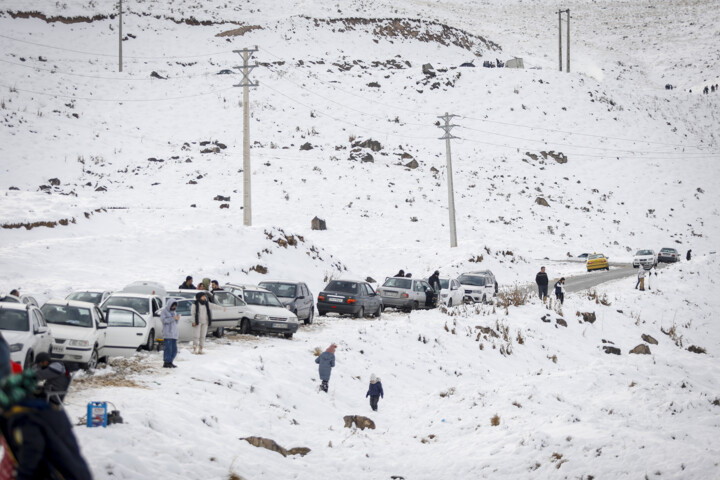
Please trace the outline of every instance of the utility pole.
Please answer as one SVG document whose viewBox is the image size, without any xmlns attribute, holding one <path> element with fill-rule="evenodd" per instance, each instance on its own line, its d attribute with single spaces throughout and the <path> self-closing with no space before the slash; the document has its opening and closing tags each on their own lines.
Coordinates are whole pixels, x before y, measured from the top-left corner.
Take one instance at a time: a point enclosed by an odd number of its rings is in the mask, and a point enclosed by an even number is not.
<svg viewBox="0 0 720 480">
<path fill-rule="evenodd" d="M 119 0 L 119 72 L 122 72 L 123 68 L 122 53 L 122 0 Z"/>
<path fill-rule="evenodd" d="M 562 61 L 562 17 L 562 11 L 560 10 L 556 13 L 558 13 L 558 17 L 559 25 L 558 23 L 559 31 L 558 29 L 559 37 L 559 70 L 561 73 L 563 69 L 562 66 L 563 62 Z"/>
<path fill-rule="evenodd" d="M 446 143 L 447 175 L 448 181 L 448 201 L 449 209 L 450 231 L 450 247 L 457 247 L 456 225 L 455 218 L 455 213 L 454 194 L 452 170 L 450 139 L 458 138 L 450 134 L 450 130 L 457 125 L 450 125 L 450 120 L 458 115 L 450 115 L 446 112 L 444 116 L 438 116 L 446 123 L 443 125 L 439 125 L 439 128 L 444 129 L 445 135 L 439 139 L 444 139 Z"/>
<path fill-rule="evenodd" d="M 260 83 L 251 81 L 249 77 L 251 70 L 257 67 L 257 62 L 253 65 L 248 64 L 249 60 L 253 53 L 258 51 L 257 46 L 252 49 L 233 50 L 242 56 L 243 60 L 243 66 L 234 68 L 241 70 L 243 75 L 243 81 L 233 87 L 243 87 L 243 192 L 244 226 L 252 226 L 251 195 L 251 176 L 250 153 L 249 116 L 249 87 L 257 87 Z"/>
<path fill-rule="evenodd" d="M 567 17 L 567 49 L 566 47 L 567 55 L 567 66 L 566 70 L 569 74 L 570 70 L 570 9 L 566 9 Z"/>
</svg>

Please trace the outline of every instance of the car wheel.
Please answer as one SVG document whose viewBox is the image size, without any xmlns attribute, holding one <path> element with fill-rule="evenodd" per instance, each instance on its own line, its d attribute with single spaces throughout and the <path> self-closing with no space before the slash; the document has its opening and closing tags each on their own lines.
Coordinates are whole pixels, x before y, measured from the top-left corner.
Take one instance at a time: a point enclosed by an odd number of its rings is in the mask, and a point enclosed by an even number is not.
<svg viewBox="0 0 720 480">
<path fill-rule="evenodd" d="M 145 345 L 145 349 L 148 351 L 152 351 L 154 349 L 155 345 L 155 336 L 154 329 L 151 329 L 150 333 L 149 331 L 148 339 Z"/>
<path fill-rule="evenodd" d="M 374 316 L 377 318 L 380 318 L 382 313 L 383 308 L 382 306 L 378 306 L 378 308 Z"/>
<path fill-rule="evenodd" d="M 250 325 L 250 321 L 247 319 L 243 319 L 240 326 L 240 333 L 243 334 L 249 334 L 251 331 Z"/>
<path fill-rule="evenodd" d="M 364 307 L 361 307 L 360 309 L 355 316 L 355 318 L 362 318 L 365 316 L 365 312 Z"/>
<path fill-rule="evenodd" d="M 91 355 L 90 360 L 84 365 L 84 369 L 88 371 L 94 370 L 97 366 L 98 362 L 98 356 L 97 347 L 95 347 L 92 352 Z"/>
<path fill-rule="evenodd" d="M 217 338 L 222 338 L 224 335 L 225 334 L 224 327 L 220 327 L 214 331 L 214 336 Z"/>
<path fill-rule="evenodd" d="M 415 309 L 419 309 L 419 302 L 415 301 L 414 301 L 412 305 L 411 310 Z"/>
<path fill-rule="evenodd" d="M 386 306 L 384 305 L 381 306 L 381 311 L 384 312 L 386 308 Z"/>
<path fill-rule="evenodd" d="M 314 308 L 312 308 L 308 317 L 304 322 L 306 325 L 311 324 L 313 323 L 314 315 Z"/>
<path fill-rule="evenodd" d="M 321 310 L 318 310 L 319 317 L 320 315 L 321 317 L 326 315 L 326 312 Z"/>
<path fill-rule="evenodd" d="M 284 336 L 284 338 L 288 339 L 292 339 L 293 335 L 293 333 L 286 333 L 282 335 Z"/>
<path fill-rule="evenodd" d="M 31 350 L 28 350 L 28 351 L 25 358 L 23 366 L 23 370 L 27 370 L 32 368 L 34 356 Z"/>
</svg>

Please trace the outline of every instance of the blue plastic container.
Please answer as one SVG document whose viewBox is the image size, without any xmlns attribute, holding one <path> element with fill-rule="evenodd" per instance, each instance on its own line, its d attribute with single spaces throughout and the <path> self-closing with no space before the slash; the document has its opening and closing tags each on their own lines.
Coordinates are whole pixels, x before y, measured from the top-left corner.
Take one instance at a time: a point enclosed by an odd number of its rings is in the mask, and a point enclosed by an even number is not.
<svg viewBox="0 0 720 480">
<path fill-rule="evenodd" d="M 107 402 L 90 402 L 87 406 L 87 427 L 107 427 Z"/>
</svg>

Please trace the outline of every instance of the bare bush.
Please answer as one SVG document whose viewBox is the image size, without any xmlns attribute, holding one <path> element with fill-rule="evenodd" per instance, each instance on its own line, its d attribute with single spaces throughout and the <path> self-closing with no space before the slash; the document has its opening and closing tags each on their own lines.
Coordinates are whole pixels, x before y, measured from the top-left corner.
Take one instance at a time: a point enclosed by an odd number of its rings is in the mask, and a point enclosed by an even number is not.
<svg viewBox="0 0 720 480">
<path fill-rule="evenodd" d="M 506 309 L 510 306 L 516 306 L 525 305 L 530 297 L 530 293 L 528 291 L 521 288 L 516 285 L 513 289 L 508 291 L 504 291 L 498 294 L 497 299 L 497 305 Z"/>
</svg>

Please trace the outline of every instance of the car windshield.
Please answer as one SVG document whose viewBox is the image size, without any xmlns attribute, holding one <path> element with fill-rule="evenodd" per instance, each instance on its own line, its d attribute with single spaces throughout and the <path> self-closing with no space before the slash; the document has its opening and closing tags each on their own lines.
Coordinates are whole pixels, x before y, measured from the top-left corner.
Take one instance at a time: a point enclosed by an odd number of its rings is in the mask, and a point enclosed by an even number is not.
<svg viewBox="0 0 720 480">
<path fill-rule="evenodd" d="M 348 293 L 355 294 L 359 292 L 359 285 L 357 282 L 343 281 L 331 281 L 324 290 L 334 292 Z"/>
<path fill-rule="evenodd" d="M 198 291 L 192 290 L 178 290 L 176 291 L 168 291 L 167 294 L 173 297 L 178 298 L 194 299 Z"/>
<path fill-rule="evenodd" d="M 12 295 L 0 295 L 0 302 L 15 303 L 22 303 L 22 302 L 19 298 Z"/>
<path fill-rule="evenodd" d="M 75 326 L 88 328 L 92 328 L 92 318 L 90 309 L 77 307 L 65 305 L 53 305 L 47 304 L 40 308 L 48 324 Z"/>
<path fill-rule="evenodd" d="M 0 309 L 0 330 L 11 331 L 29 331 L 27 312 L 26 311 L 10 310 Z"/>
<path fill-rule="evenodd" d="M 271 291 L 278 297 L 295 298 L 296 294 L 296 284 L 273 282 L 263 282 L 258 285 Z"/>
<path fill-rule="evenodd" d="M 605 258 L 604 255 L 600 254 L 593 254 L 588 256 L 588 260 L 597 259 L 601 259 Z"/>
<path fill-rule="evenodd" d="M 103 305 L 103 309 L 110 306 L 125 307 L 133 309 L 141 315 L 145 315 L 149 313 L 149 301 L 145 298 L 139 298 L 116 296 L 112 296 L 107 299 Z"/>
<path fill-rule="evenodd" d="M 412 280 L 407 278 L 388 278 L 383 285 L 383 287 L 391 287 L 403 289 L 411 289 Z"/>
<path fill-rule="evenodd" d="M 654 253 L 650 250 L 640 250 L 635 254 L 638 256 L 654 255 L 652 254 Z"/>
<path fill-rule="evenodd" d="M 254 290 L 244 290 L 244 298 L 247 304 L 253 305 L 277 307 L 284 308 L 282 304 L 275 295 L 274 293 Z"/>
<path fill-rule="evenodd" d="M 442 289 L 448 289 L 449 287 L 449 279 L 440 279 L 441 290 Z"/>
<path fill-rule="evenodd" d="M 479 286 L 485 286 L 489 282 L 488 278 L 483 276 L 469 275 L 461 275 L 458 279 L 459 282 L 464 285 Z"/>
<path fill-rule="evenodd" d="M 664 248 L 660 251 L 668 253 L 675 253 L 676 251 L 675 249 L 669 248 Z"/>
<path fill-rule="evenodd" d="M 102 293 L 98 292 L 75 292 L 67 296 L 67 300 L 80 301 L 92 303 L 98 305 L 102 300 Z"/>
</svg>

